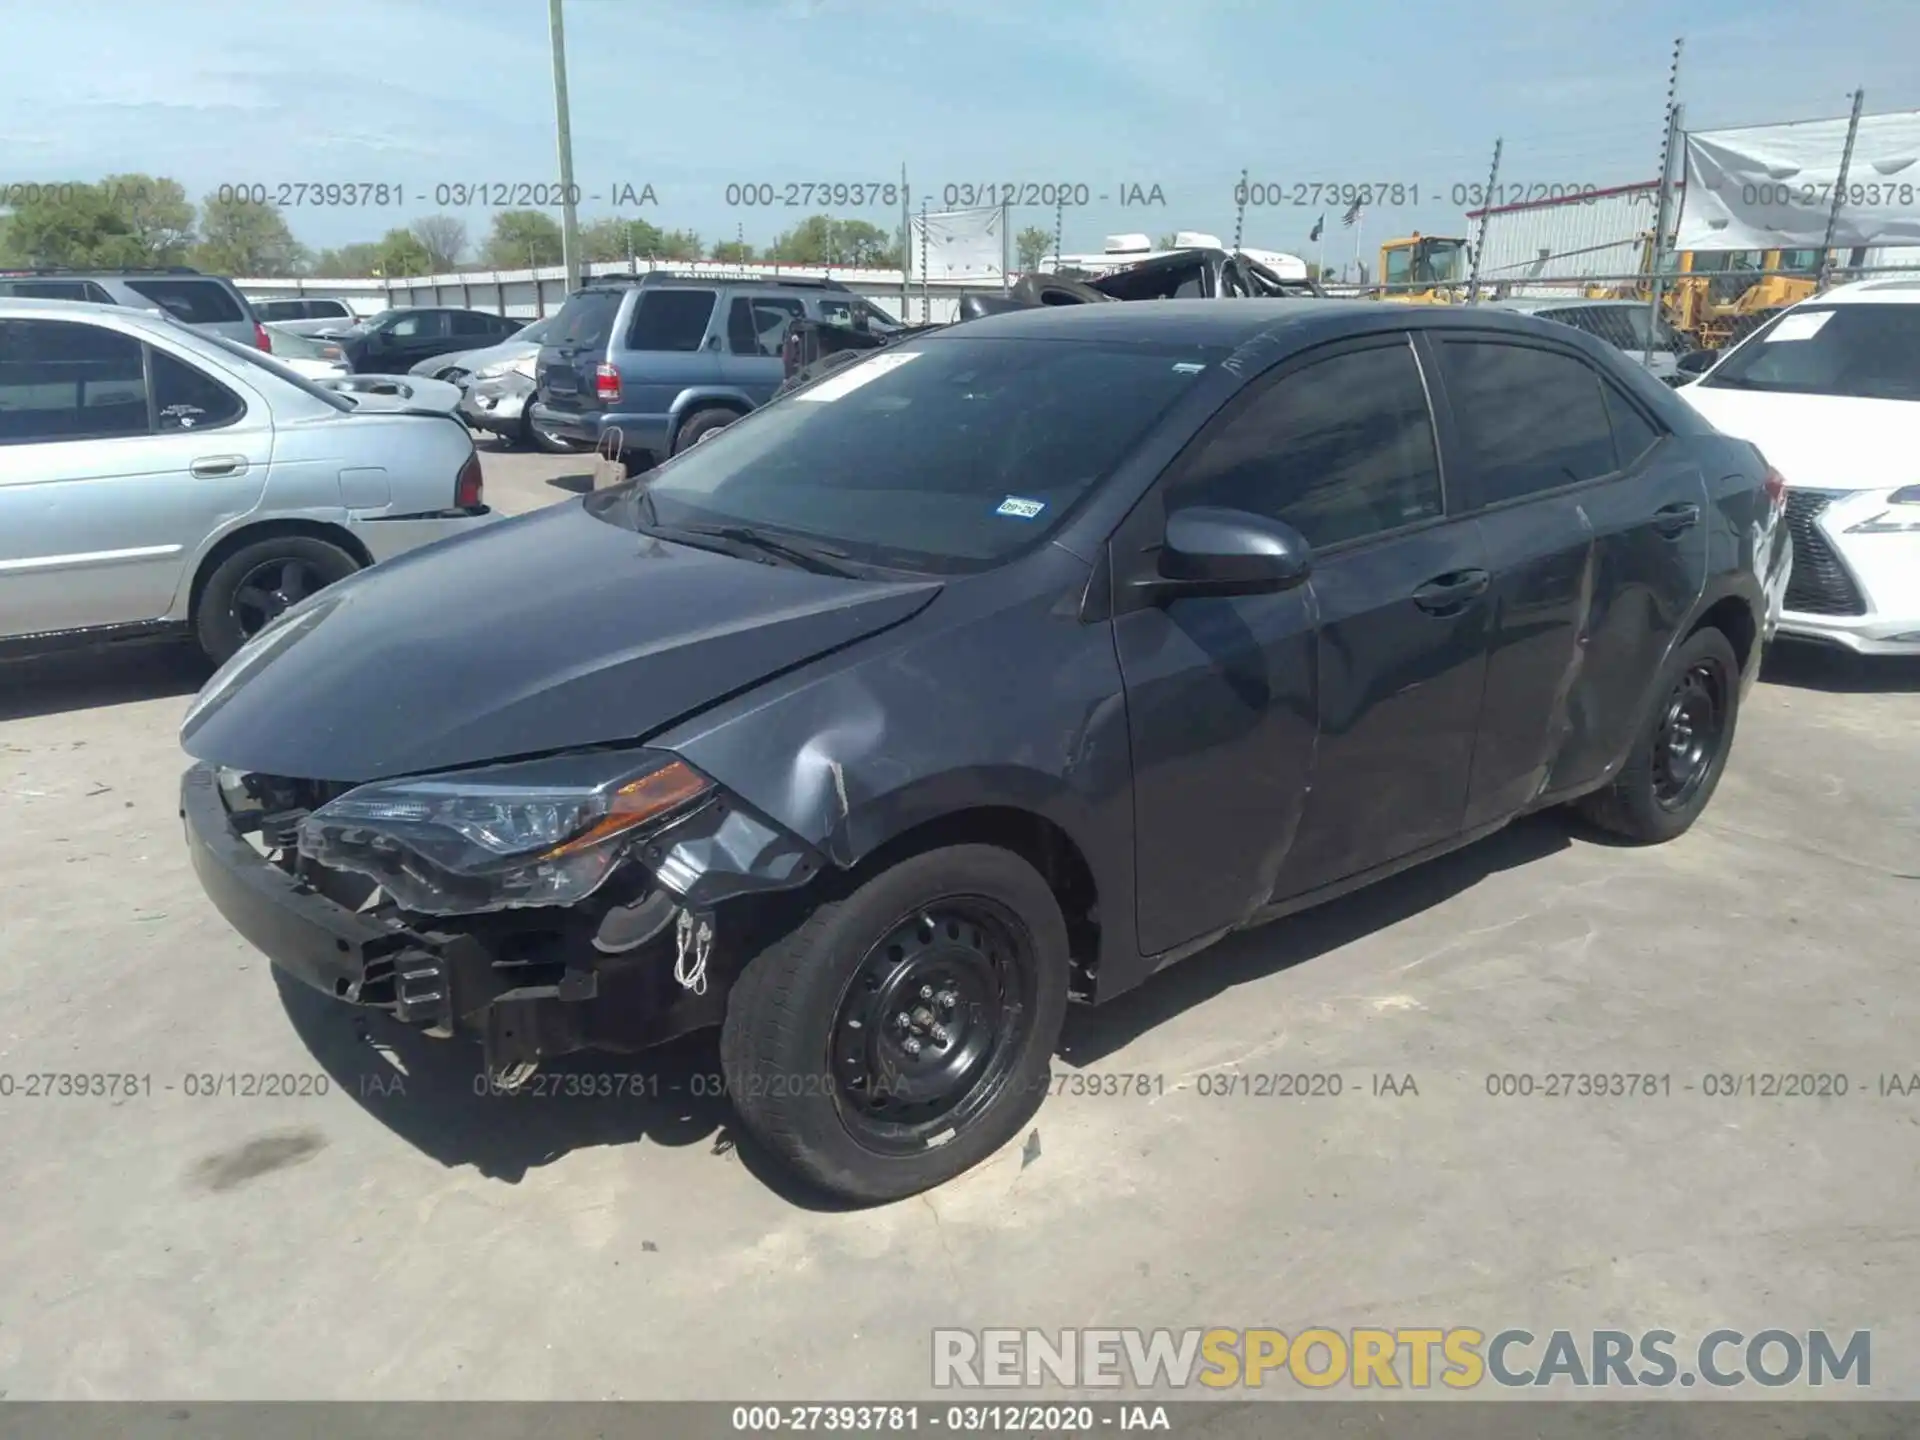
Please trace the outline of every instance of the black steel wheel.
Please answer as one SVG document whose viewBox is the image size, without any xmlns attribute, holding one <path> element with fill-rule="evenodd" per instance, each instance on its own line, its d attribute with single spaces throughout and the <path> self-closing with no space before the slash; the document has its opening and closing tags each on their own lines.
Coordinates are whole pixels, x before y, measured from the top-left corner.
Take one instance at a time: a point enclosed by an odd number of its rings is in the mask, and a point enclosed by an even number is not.
<svg viewBox="0 0 1920 1440">
<path fill-rule="evenodd" d="M 290 607 L 361 568 L 358 559 L 339 546 L 310 535 L 277 534 L 242 546 L 220 559 L 199 588 L 195 611 L 196 632 L 204 651 L 218 664 Z"/>
<path fill-rule="evenodd" d="M 1741 689 L 1741 666 L 1728 637 L 1715 627 L 1695 631 L 1675 649 L 1661 675 L 1652 712 L 1612 783 L 1580 801 L 1580 809 L 1595 824 L 1633 843 L 1661 843 L 1685 832 L 1705 809 L 1725 768 L 1734 737 Z"/>
<path fill-rule="evenodd" d="M 1043 1100 L 1066 1005 L 1068 959 L 1065 923 L 1052 890 L 1027 860 L 994 846 L 959 845 L 916 855 L 876 874 L 844 896 L 824 902 L 746 964 L 730 990 L 720 1056 L 734 1106 L 745 1129 L 808 1182 L 844 1199 L 869 1202 L 913 1195 L 960 1174 L 1018 1135 Z"/>
<path fill-rule="evenodd" d="M 1666 700 L 1654 744 L 1652 773 L 1654 799 L 1666 810 L 1683 808 L 1714 768 L 1722 743 L 1729 678 L 1710 656 L 1692 664 L 1673 687 Z"/>
<path fill-rule="evenodd" d="M 1033 941 L 1020 921 L 1000 903 L 980 896 L 945 897 L 900 919 L 868 953 L 845 988 L 834 1019 L 828 1060 L 843 1121 L 864 1144 L 880 1152 L 911 1153 L 924 1147 L 928 1136 L 942 1128 L 960 1128 L 989 1105 L 1012 1069 L 1034 1010 L 1038 981 Z"/>
</svg>

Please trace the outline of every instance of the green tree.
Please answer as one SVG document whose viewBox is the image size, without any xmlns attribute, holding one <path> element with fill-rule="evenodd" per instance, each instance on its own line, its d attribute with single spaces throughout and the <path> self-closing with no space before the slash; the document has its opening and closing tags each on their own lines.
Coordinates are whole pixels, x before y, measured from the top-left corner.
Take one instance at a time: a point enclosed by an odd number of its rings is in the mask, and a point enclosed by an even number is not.
<svg viewBox="0 0 1920 1440">
<path fill-rule="evenodd" d="M 560 225 L 551 217 L 537 210 L 523 209 L 496 212 L 493 217 L 490 232 L 482 248 L 482 260 L 494 269 L 520 269 L 559 264 L 563 257 L 563 239 Z"/>
<path fill-rule="evenodd" d="M 656 225 L 639 218 L 602 217 L 579 227 L 581 258 L 584 263 L 624 262 L 631 257 L 645 258 L 660 253 L 664 236 Z"/>
<path fill-rule="evenodd" d="M 315 276 L 330 278 L 356 278 L 370 276 L 380 264 L 380 245 L 369 242 L 354 242 L 337 248 L 321 250 L 313 265 L 312 272 Z"/>
<path fill-rule="evenodd" d="M 1019 232 L 1015 238 L 1017 265 L 1022 272 L 1036 270 L 1042 260 L 1053 251 L 1053 237 L 1051 233 L 1038 227 L 1027 227 Z"/>
<path fill-rule="evenodd" d="M 658 253 L 660 258 L 675 261 L 697 261 L 704 257 L 705 251 L 699 236 L 691 231 L 674 230 L 662 236 Z"/>
<path fill-rule="evenodd" d="M 415 219 L 409 228 L 412 235 L 424 249 L 430 260 L 430 273 L 453 272 L 468 249 L 468 232 L 466 222 L 454 215 L 436 214 Z"/>
<path fill-rule="evenodd" d="M 1177 236 L 1175 232 L 1167 232 L 1158 237 L 1155 245 L 1162 250 L 1171 250 L 1177 248 Z"/>
<path fill-rule="evenodd" d="M 163 266 L 184 263 L 195 240 L 196 213 L 181 184 L 172 178 L 133 173 L 106 176 L 100 184 L 111 202 L 126 218 L 132 238 L 143 253 L 146 265 Z"/>
<path fill-rule="evenodd" d="M 411 228 L 397 227 L 388 231 L 378 244 L 376 254 L 377 273 L 383 276 L 409 276 L 435 273 L 442 269 L 435 257 Z"/>
<path fill-rule="evenodd" d="M 216 192 L 202 198 L 202 240 L 193 253 L 193 263 L 202 270 L 233 277 L 282 276 L 299 273 L 309 258 L 305 248 L 296 241 L 277 207 L 251 199 L 234 196 L 222 197 Z"/>
<path fill-rule="evenodd" d="M 102 186 L 84 182 L 46 182 L 28 188 L 8 219 L 8 245 L 21 264 L 56 266 L 123 266 L 145 264 L 141 246 L 128 215 Z"/>
<path fill-rule="evenodd" d="M 882 266 L 892 263 L 897 265 L 897 247 L 891 244 L 885 231 L 867 222 L 858 220 L 837 220 L 825 214 L 815 214 L 777 237 L 768 250 L 768 258 L 791 264 Z"/>
<path fill-rule="evenodd" d="M 741 240 L 715 242 L 709 255 L 714 261 L 735 264 L 743 264 L 753 262 L 756 257 L 756 249 L 752 244 Z"/>
</svg>

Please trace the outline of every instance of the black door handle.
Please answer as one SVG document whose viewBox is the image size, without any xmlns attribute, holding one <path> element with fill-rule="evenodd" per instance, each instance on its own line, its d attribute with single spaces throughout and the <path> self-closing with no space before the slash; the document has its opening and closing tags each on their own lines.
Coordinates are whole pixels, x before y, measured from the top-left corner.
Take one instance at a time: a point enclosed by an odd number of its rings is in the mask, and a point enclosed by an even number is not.
<svg viewBox="0 0 1920 1440">
<path fill-rule="evenodd" d="M 1664 536 L 1671 537 L 1678 535 L 1699 521 L 1701 508 L 1695 503 L 1682 502 L 1663 507 L 1655 513 L 1654 524 L 1657 531 Z"/>
<path fill-rule="evenodd" d="M 1418 607 L 1432 614 L 1451 614 L 1473 598 L 1485 592 L 1491 582 L 1489 572 L 1478 569 L 1468 569 L 1446 573 L 1415 589 L 1411 598 Z"/>
</svg>

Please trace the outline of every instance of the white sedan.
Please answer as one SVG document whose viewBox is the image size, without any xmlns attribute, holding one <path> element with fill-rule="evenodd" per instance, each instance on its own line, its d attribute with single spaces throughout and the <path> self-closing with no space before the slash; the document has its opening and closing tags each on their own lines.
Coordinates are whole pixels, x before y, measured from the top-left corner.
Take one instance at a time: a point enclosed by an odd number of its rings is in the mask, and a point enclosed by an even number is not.
<svg viewBox="0 0 1920 1440">
<path fill-rule="evenodd" d="M 352 373 L 351 366 L 346 362 L 344 352 L 337 343 L 313 338 L 289 329 L 286 323 L 268 323 L 262 326 L 268 338 L 270 353 L 290 369 L 310 379 L 326 379 Z"/>
<path fill-rule="evenodd" d="M 1795 556 L 1779 633 L 1832 644 L 1864 655 L 1920 654 L 1920 278 L 1867 280 L 1829 290 L 1787 310 L 1731 350 L 1698 380 L 1677 391 L 1721 431 L 1754 442 L 1788 483 L 1787 514 Z"/>
</svg>

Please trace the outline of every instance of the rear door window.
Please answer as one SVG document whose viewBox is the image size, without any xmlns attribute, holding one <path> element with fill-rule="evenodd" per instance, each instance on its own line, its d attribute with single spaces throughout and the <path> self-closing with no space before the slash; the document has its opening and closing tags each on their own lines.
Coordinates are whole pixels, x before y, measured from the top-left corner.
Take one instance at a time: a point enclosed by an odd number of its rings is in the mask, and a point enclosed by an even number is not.
<svg viewBox="0 0 1920 1440">
<path fill-rule="evenodd" d="M 455 336 L 483 336 L 490 337 L 498 333 L 498 328 L 491 317 L 475 312 L 457 311 L 450 314 L 452 328 L 451 333 Z"/>
<path fill-rule="evenodd" d="M 1561 352 L 1488 340 L 1446 340 L 1440 346 L 1449 402 L 1461 430 L 1477 481 L 1480 504 L 1494 505 L 1603 476 L 1617 469 L 1614 442 L 1600 376 L 1583 362 Z"/>
<path fill-rule="evenodd" d="M 235 393 L 196 367 L 156 348 L 152 352 L 152 385 L 158 430 L 164 432 L 212 429 L 231 424 L 245 414 L 245 404 Z"/>
<path fill-rule="evenodd" d="M 1625 470 L 1634 466 L 1661 437 L 1661 432 L 1610 383 L 1602 386 L 1606 407 L 1614 437 L 1618 469 Z"/>
<path fill-rule="evenodd" d="M 107 438 L 147 434 L 149 427 L 147 392 L 141 342 L 129 336 L 100 326 L 52 320 L 0 320 L 0 444 Z"/>
<path fill-rule="evenodd" d="M 224 286 L 212 280 L 179 278 L 157 279 L 128 279 L 128 287 L 187 324 L 212 324 L 244 321 L 246 317 L 233 296 Z"/>
<path fill-rule="evenodd" d="M 731 302 L 728 320 L 729 349 L 736 355 L 779 357 L 787 326 L 794 320 L 804 318 L 804 304 L 800 300 L 782 297 L 738 297 Z"/>
<path fill-rule="evenodd" d="M 716 294 L 710 290 L 646 290 L 641 293 L 627 337 L 627 348 L 644 351 L 690 352 L 701 349 L 716 305 Z"/>
</svg>

